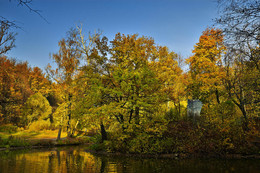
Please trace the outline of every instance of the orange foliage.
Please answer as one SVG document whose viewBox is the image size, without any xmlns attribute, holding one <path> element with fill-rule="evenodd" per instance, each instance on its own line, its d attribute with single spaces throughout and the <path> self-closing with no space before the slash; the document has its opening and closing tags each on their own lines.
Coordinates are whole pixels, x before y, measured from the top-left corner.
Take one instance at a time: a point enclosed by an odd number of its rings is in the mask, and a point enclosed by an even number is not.
<svg viewBox="0 0 260 173">
<path fill-rule="evenodd" d="M 193 88 L 193 92 L 198 92 L 192 95 L 194 96 L 192 97 L 201 98 L 201 94 L 213 91 L 219 88 L 225 75 L 224 70 L 222 63 L 222 57 L 225 52 L 226 48 L 223 43 L 224 37 L 222 31 L 218 29 L 212 28 L 207 28 L 203 33 L 199 40 L 199 43 L 196 44 L 193 51 L 194 55 L 188 58 L 186 61 L 190 66 L 190 71 Z"/>
</svg>

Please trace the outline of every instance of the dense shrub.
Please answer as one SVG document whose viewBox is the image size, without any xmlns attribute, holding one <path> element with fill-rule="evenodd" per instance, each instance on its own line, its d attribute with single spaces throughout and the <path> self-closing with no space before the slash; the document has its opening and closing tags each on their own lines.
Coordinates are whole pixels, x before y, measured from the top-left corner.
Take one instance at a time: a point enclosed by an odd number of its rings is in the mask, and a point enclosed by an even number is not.
<svg viewBox="0 0 260 173">
<path fill-rule="evenodd" d="M 200 154 L 224 155 L 230 153 L 243 153 L 247 154 L 256 152 L 258 148 L 249 143 L 249 136 L 259 136 L 259 132 L 255 135 L 256 131 L 255 129 L 251 128 L 251 130 L 246 132 L 242 129 L 241 124 L 235 121 L 231 123 L 230 121 L 216 123 L 209 123 L 202 118 L 199 124 L 195 124 L 190 121 L 185 120 L 171 121 L 164 125 L 160 122 L 154 122 L 144 128 L 140 126 L 133 126 L 129 129 L 120 133 L 118 131 L 110 134 L 110 139 L 101 145 L 95 145 L 94 149 L 100 150 L 105 148 L 109 152 L 141 153 L 175 153 Z M 161 129 L 160 126 L 166 126 L 168 129 Z"/>
<path fill-rule="evenodd" d="M 17 132 L 18 128 L 19 127 L 9 124 L 5 124 L 7 125 L 1 125 L 0 128 L 0 132 L 14 133 Z"/>
<path fill-rule="evenodd" d="M 30 146 L 30 143 L 24 139 L 18 138 L 19 137 L 10 136 L 6 139 L 4 139 L 0 138 L 0 147 L 8 147 L 6 148 L 13 147 L 19 147 Z"/>
<path fill-rule="evenodd" d="M 28 130 L 31 131 L 36 131 L 47 130 L 51 130 L 52 128 L 52 126 L 49 120 L 37 120 L 39 121 L 35 121 L 30 124 L 32 125 L 30 125 Z"/>
</svg>

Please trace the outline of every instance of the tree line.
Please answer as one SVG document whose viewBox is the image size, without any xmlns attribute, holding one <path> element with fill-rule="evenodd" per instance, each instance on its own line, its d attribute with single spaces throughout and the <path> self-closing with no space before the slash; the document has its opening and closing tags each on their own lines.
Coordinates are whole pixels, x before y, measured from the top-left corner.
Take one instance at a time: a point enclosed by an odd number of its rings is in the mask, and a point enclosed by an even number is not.
<svg viewBox="0 0 260 173">
<path fill-rule="evenodd" d="M 38 67 L 31 68 L 27 62 L 19 62 L 4 55 L 9 49 L 1 45 L 1 50 L 7 49 L 1 54 L 0 65 L 0 124 L 11 124 L 29 129 L 34 123 L 52 129 L 58 129 L 58 140 L 62 130 L 66 131 L 68 137 L 72 137 L 84 128 L 97 130 L 100 134 L 100 141 L 105 144 L 106 150 L 137 152 L 170 152 L 182 150 L 228 151 L 243 146 L 247 149 L 249 137 L 259 137 L 260 96 L 259 45 L 259 23 L 256 19 L 259 15 L 259 3 L 255 1 L 220 1 L 223 11 L 216 21 L 220 29 L 214 27 L 206 28 L 203 32 L 194 48 L 191 56 L 185 60 L 189 67 L 189 72 L 184 72 L 180 66 L 180 56 L 166 47 L 157 45 L 151 37 L 141 36 L 137 34 L 129 35 L 118 33 L 111 41 L 100 33 L 90 34 L 86 37 L 82 27 L 76 27 L 69 30 L 64 38 L 59 41 L 59 51 L 50 55 L 56 64 L 53 68 L 49 63 L 44 72 Z M 187 99 L 200 99 L 203 104 L 200 123 L 194 127 L 187 117 Z M 10 39 L 10 50 L 13 46 L 13 38 L 8 35 L 8 26 L 2 22 L 0 43 L 4 43 L 2 38 Z M 198 141 L 200 148 L 195 144 L 191 144 L 191 139 Z M 248 17 L 252 23 L 248 25 Z M 213 142 L 208 141 L 212 136 Z"/>
</svg>

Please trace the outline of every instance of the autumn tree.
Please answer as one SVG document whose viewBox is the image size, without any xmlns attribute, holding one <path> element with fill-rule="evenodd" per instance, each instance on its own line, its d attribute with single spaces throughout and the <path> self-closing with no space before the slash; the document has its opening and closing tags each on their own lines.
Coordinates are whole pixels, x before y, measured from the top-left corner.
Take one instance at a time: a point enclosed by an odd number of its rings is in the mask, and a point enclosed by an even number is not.
<svg viewBox="0 0 260 173">
<path fill-rule="evenodd" d="M 86 39 L 81 28 L 77 28 L 79 34 L 76 40 L 81 49 L 84 65 L 82 65 L 79 71 L 80 72 L 75 79 L 76 85 L 77 85 L 76 89 L 79 96 L 76 99 L 77 103 L 76 107 L 74 111 L 77 117 L 80 121 L 79 125 L 87 126 L 99 126 L 102 134 L 102 140 L 106 140 L 106 132 L 104 127 L 107 123 L 108 117 L 104 110 L 101 107 L 105 105 L 107 101 L 104 97 L 104 93 L 100 90 L 103 85 L 102 79 L 106 76 L 108 61 L 106 56 L 108 51 L 108 39 L 105 37 L 101 38 L 99 34 L 90 35 Z"/>
<path fill-rule="evenodd" d="M 243 53 L 239 54 L 228 54 L 227 56 L 233 55 L 234 61 L 233 59 L 232 64 L 229 60 L 229 62 L 225 69 L 226 74 L 225 83 L 226 90 L 230 99 L 234 102 L 236 106 L 240 109 L 245 121 L 245 128 L 247 129 L 248 120 L 248 116 L 251 115 L 251 116 L 255 116 L 259 114 L 259 86 L 260 82 L 259 78 L 260 72 L 255 65 L 255 62 L 249 60 L 245 61 L 243 54 Z M 258 56 L 259 56 L 259 52 L 258 55 L 257 54 L 257 49 L 259 49 L 259 47 L 257 47 L 255 51 L 256 51 L 254 56 Z"/>
<path fill-rule="evenodd" d="M 21 108 L 23 104 L 32 93 L 28 84 L 27 80 L 29 76 L 30 71 L 30 67 L 29 67 L 27 62 L 23 62 L 17 63 L 16 60 L 12 59 L 10 60 L 5 57 L 1 57 L 0 62 L 0 88 L 1 102 L 0 100 L 1 105 L 1 109 L 2 117 L 5 123 L 14 123 L 18 124 L 19 122 L 20 117 L 21 113 Z"/>
<path fill-rule="evenodd" d="M 200 35 L 199 43 L 196 44 L 193 51 L 194 55 L 188 58 L 187 62 L 190 66 L 191 83 L 189 86 L 190 91 L 193 99 L 200 99 L 204 102 L 208 102 L 209 95 L 215 92 L 217 102 L 220 103 L 220 99 L 219 90 L 221 86 L 224 75 L 224 72 L 222 62 L 222 57 L 226 49 L 223 42 L 223 35 L 221 30 L 212 28 L 207 28 L 203 33 L 201 37 Z"/>
<path fill-rule="evenodd" d="M 67 114 L 67 135 L 71 137 L 71 122 L 72 114 L 71 116 L 73 97 L 74 99 L 73 86 L 73 80 L 78 71 L 78 66 L 80 62 L 81 54 L 79 50 L 78 46 L 74 39 L 74 38 L 76 34 L 76 30 L 70 30 L 66 39 L 62 39 L 59 43 L 59 45 L 60 49 L 58 53 L 53 53 L 52 58 L 57 65 L 57 67 L 54 71 L 50 65 L 48 65 L 46 69 L 47 69 L 49 77 L 53 80 L 58 84 L 57 86 L 61 97 L 62 97 L 63 102 L 68 103 L 66 109 L 68 109 Z M 61 129 L 60 130 L 58 137 L 60 135 Z"/>
<path fill-rule="evenodd" d="M 26 124 L 29 128 L 30 124 L 34 121 L 41 120 L 50 120 L 50 116 L 52 112 L 52 109 L 47 99 L 40 93 L 36 93 L 36 94 L 30 96 L 27 100 L 24 107 L 23 108 L 24 119 L 26 123 Z"/>
<path fill-rule="evenodd" d="M 142 124 L 148 119 L 153 117 L 153 113 L 157 111 L 161 104 L 165 104 L 168 100 L 167 94 L 170 92 L 169 85 L 165 85 L 167 81 L 174 80 L 180 70 L 175 71 L 177 64 L 175 60 L 176 56 L 173 52 L 169 52 L 167 48 L 165 47 L 156 46 L 152 38 L 146 37 L 140 37 L 136 34 L 132 35 L 125 35 L 118 33 L 109 46 L 107 37 L 100 37 L 95 40 L 95 46 L 92 48 L 88 57 L 88 64 L 82 69 L 85 82 L 89 86 L 85 93 L 85 106 L 88 107 L 89 113 L 86 113 L 90 116 L 99 117 L 99 123 L 107 122 L 117 122 L 123 131 L 127 130 L 131 126 Z"/>
<path fill-rule="evenodd" d="M 183 85 L 185 80 L 183 80 L 182 71 L 180 67 L 179 66 L 178 60 L 181 59 L 179 55 L 175 53 L 170 51 L 167 47 L 163 46 L 158 46 L 156 55 L 149 64 L 149 65 L 155 73 L 157 78 L 159 79 L 159 83 L 163 86 L 160 91 L 162 93 L 167 96 L 167 109 L 169 109 L 169 105 L 170 101 L 174 103 L 175 108 L 179 116 L 181 113 L 181 107 L 180 103 L 183 98 L 184 94 L 184 89 L 185 87 Z"/>
<path fill-rule="evenodd" d="M 235 1 L 227 0 L 219 0 L 219 6 L 220 16 L 216 19 L 216 23 L 222 28 L 226 36 L 225 43 L 227 48 L 227 52 L 224 58 L 225 62 L 226 68 L 225 72 L 227 77 L 225 81 L 226 90 L 228 94 L 230 99 L 236 104 L 241 111 L 244 118 L 247 121 L 249 114 L 254 115 L 259 114 L 259 71 L 260 73 L 259 62 L 260 58 L 259 57 L 259 27 L 260 29 L 259 16 L 260 12 L 259 5 L 259 1 L 249 0 L 233 0 Z"/>
<path fill-rule="evenodd" d="M 115 116 L 125 129 L 125 124 L 132 123 L 139 124 L 141 118 L 144 118 L 152 114 L 156 109 L 160 102 L 166 100 L 165 95 L 160 95 L 159 91 L 164 83 L 160 83 L 158 78 L 156 78 L 156 74 L 149 66 L 149 61 L 154 61 L 159 58 L 156 56 L 157 50 L 155 45 L 153 39 L 145 37 L 138 37 L 138 35 L 132 35 L 124 36 L 126 35 L 117 34 L 112 42 L 112 47 L 111 52 L 112 56 L 110 59 L 112 67 L 111 72 L 111 76 L 113 80 L 111 81 L 110 96 L 113 100 L 115 104 L 123 112 L 116 115 Z"/>
</svg>

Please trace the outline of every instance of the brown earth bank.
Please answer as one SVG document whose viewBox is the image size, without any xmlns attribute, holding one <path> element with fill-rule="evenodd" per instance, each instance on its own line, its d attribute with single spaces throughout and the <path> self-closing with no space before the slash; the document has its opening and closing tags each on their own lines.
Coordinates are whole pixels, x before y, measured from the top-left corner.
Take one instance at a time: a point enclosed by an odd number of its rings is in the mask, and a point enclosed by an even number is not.
<svg viewBox="0 0 260 173">
<path fill-rule="evenodd" d="M 92 153 L 96 155 L 105 156 L 122 157 L 127 157 L 146 158 L 162 158 L 177 159 L 196 158 L 214 158 L 233 159 L 260 159 L 260 154 L 238 154 L 240 153 L 234 154 L 198 154 L 182 153 L 178 153 L 160 154 L 143 154 L 137 153 L 139 154 L 127 153 L 123 153 L 117 152 L 113 153 L 104 151 L 96 151 L 87 149 L 86 152 Z"/>
<path fill-rule="evenodd" d="M 89 142 L 82 138 L 70 138 L 64 137 L 66 138 L 62 138 L 58 141 L 57 142 L 56 138 L 51 138 L 33 139 L 26 139 L 25 141 L 29 142 L 27 146 L 16 146 L 0 147 L 0 151 L 3 150 L 16 150 L 20 149 L 37 148 L 43 148 L 50 147 L 63 146 L 80 145 L 89 144 Z"/>
<path fill-rule="evenodd" d="M 205 153 L 197 153 L 193 154 L 189 153 L 172 153 L 164 154 L 160 153 L 156 154 L 143 154 L 137 153 L 139 154 L 129 153 L 111 152 L 101 151 L 97 151 L 89 149 L 86 149 L 85 151 L 93 154 L 102 156 L 125 157 L 147 158 L 164 158 L 175 159 L 196 158 L 213 158 L 234 159 L 260 159 L 260 153 L 252 154 L 243 154 L 239 153 L 229 154 Z M 46 148 L 59 147 L 66 146 L 81 145 L 85 147 L 89 147 L 92 144 L 85 140 L 78 138 L 63 138 L 59 141 L 56 140 L 56 138 L 44 138 L 42 139 L 32 139 L 28 140 L 30 144 L 29 146 L 9 147 L 2 147 L 1 146 L 0 151 L 7 150 L 18 150 L 36 148 Z"/>
</svg>

